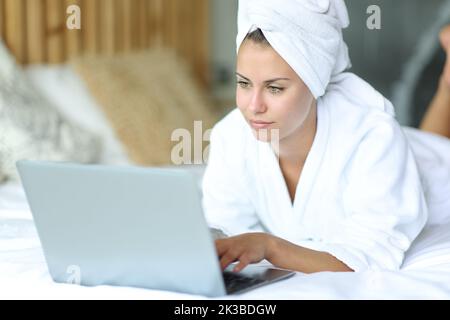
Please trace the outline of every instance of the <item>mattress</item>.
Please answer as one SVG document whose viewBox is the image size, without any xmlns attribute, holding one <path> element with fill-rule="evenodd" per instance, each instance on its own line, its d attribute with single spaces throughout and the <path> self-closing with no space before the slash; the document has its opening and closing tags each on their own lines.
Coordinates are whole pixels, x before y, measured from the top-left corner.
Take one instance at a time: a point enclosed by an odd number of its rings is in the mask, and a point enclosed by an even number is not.
<svg viewBox="0 0 450 320">
<path fill-rule="evenodd" d="M 450 299 L 450 232 L 450 223 L 428 225 L 415 241 L 407 254 L 401 270 L 397 271 L 370 270 L 356 273 L 344 273 L 322 272 L 314 274 L 305 274 L 298 272 L 294 277 L 238 295 L 220 297 L 224 299 Z M 0 185 L 0 298 L 5 299 L 177 299 L 207 299 L 207 297 L 184 294 L 173 292 L 126 287 L 105 286 L 87 287 L 70 284 L 54 283 L 50 277 L 42 250 L 22 186 L 17 183 Z"/>
</svg>

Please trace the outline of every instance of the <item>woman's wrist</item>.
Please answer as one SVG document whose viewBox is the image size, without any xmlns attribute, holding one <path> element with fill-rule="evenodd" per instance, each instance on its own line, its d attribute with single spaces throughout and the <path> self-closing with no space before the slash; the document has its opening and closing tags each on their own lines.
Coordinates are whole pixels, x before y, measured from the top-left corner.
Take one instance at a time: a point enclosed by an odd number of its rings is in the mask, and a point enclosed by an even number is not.
<svg viewBox="0 0 450 320">
<path fill-rule="evenodd" d="M 271 262 L 274 260 L 277 251 L 278 251 L 277 247 L 279 238 L 270 234 L 266 234 L 266 259 Z"/>
</svg>

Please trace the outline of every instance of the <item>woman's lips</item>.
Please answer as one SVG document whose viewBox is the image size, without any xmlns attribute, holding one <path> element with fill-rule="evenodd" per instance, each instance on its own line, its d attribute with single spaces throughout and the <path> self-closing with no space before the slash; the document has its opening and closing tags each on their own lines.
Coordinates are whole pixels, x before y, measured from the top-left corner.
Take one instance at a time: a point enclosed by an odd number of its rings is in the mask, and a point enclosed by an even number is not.
<svg viewBox="0 0 450 320">
<path fill-rule="evenodd" d="M 262 121 L 250 120 L 250 125 L 255 129 L 263 129 L 267 128 L 272 124 L 275 122 L 266 122 Z"/>
</svg>

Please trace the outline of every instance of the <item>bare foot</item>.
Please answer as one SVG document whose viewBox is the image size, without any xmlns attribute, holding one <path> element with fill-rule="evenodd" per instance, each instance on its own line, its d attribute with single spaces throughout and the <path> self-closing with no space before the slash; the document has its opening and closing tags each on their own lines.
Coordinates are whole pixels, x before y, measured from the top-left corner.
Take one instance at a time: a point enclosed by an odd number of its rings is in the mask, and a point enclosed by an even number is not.
<svg viewBox="0 0 450 320">
<path fill-rule="evenodd" d="M 439 35 L 441 43 L 444 48 L 444 49 L 449 47 L 450 41 L 450 24 L 442 28 Z"/>
<path fill-rule="evenodd" d="M 445 64 L 441 78 L 442 83 L 450 92 L 450 25 L 446 25 L 441 31 L 439 36 L 441 44 L 447 55 L 446 64 Z"/>
</svg>

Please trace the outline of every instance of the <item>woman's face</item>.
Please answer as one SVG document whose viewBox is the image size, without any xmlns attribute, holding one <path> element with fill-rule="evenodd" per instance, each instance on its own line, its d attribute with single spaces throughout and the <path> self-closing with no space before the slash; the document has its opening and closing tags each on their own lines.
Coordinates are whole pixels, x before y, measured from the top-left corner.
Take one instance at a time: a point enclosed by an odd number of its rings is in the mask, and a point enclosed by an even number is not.
<svg viewBox="0 0 450 320">
<path fill-rule="evenodd" d="M 242 44 L 237 55 L 237 70 L 236 74 L 237 80 L 236 100 L 238 107 L 253 130 L 256 138 L 262 141 L 271 141 L 270 137 L 277 137 L 270 133 L 278 129 L 277 135 L 280 141 L 296 133 L 300 133 L 314 104 L 315 100 L 309 89 L 295 72 L 271 46 L 254 42 L 246 39 Z"/>
</svg>

